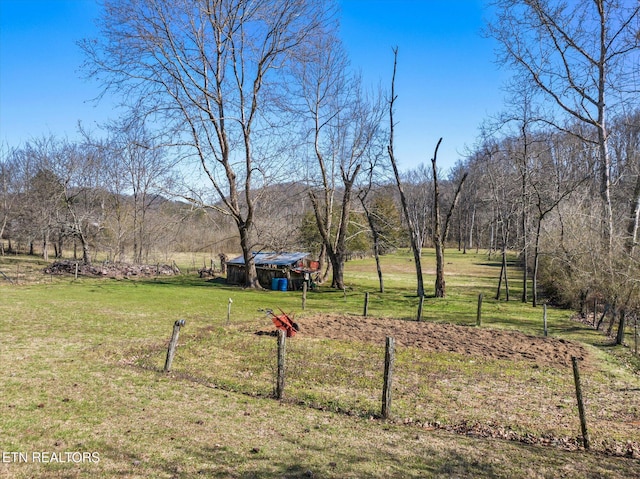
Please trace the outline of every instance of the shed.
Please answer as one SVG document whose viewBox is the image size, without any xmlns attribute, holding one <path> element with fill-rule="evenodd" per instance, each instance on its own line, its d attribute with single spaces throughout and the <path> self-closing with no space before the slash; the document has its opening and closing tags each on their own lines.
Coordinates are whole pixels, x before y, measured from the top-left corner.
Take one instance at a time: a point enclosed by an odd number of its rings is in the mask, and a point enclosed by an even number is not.
<svg viewBox="0 0 640 479">
<path fill-rule="evenodd" d="M 301 290 L 303 282 L 310 279 L 311 275 L 319 271 L 319 262 L 311 260 L 311 253 L 301 252 L 254 252 L 253 256 L 259 282 L 261 286 L 271 290 L 274 278 L 287 278 L 287 290 Z M 246 275 L 244 257 L 241 255 L 226 262 L 227 268 L 227 284 L 246 284 Z"/>
</svg>

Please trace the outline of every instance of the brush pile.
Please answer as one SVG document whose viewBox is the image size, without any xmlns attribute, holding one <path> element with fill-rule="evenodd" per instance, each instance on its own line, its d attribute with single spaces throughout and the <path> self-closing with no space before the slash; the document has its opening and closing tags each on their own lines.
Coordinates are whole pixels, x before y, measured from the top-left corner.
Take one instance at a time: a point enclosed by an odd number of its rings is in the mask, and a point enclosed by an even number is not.
<svg viewBox="0 0 640 479">
<path fill-rule="evenodd" d="M 46 274 L 57 275 L 76 274 L 77 267 L 77 275 L 97 277 L 119 278 L 140 277 L 169 276 L 179 274 L 180 270 L 175 264 L 171 265 L 162 264 L 152 265 L 133 264 L 114 262 L 104 262 L 91 265 L 76 261 L 70 260 L 64 260 L 53 263 L 42 271 Z"/>
</svg>

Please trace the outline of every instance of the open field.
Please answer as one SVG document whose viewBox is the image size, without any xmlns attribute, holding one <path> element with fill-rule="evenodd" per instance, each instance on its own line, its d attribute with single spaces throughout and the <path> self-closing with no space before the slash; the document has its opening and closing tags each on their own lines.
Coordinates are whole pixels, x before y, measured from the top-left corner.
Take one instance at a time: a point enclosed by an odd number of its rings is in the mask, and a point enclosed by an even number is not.
<svg viewBox="0 0 640 479">
<path fill-rule="evenodd" d="M 38 272 L 45 266 L 32 258 L 0 257 L 0 268 L 15 284 L 0 276 L 0 360 L 3 366 L 0 413 L 1 477 L 127 477 L 131 478 L 250 477 L 284 478 L 403 477 L 640 477 L 640 379 L 636 359 L 628 347 L 613 347 L 601 333 L 570 319 L 572 312 L 548 308 L 549 338 L 542 337 L 542 309 L 519 303 L 518 269 L 511 268 L 512 301 L 494 301 L 499 264 L 481 253 L 464 255 L 447 251 L 447 299 L 426 298 L 423 323 L 416 323 L 415 273 L 407 253 L 384 257 L 385 294 L 378 293 L 373 259 L 347 262 L 347 290 L 338 292 L 323 288 L 309 293 L 305 312 L 298 292 L 247 291 L 193 275 L 122 280 L 44 276 Z M 272 399 L 276 366 L 276 344 L 270 319 L 260 309 L 278 307 L 295 313 L 302 332 L 288 341 L 285 400 Z M 379 419 L 384 353 L 384 336 L 396 336 L 396 359 L 391 420 Z M 580 434 L 570 357 L 579 356 L 592 451 L 580 447 Z M 168 340 L 176 319 L 186 319 L 171 374 L 162 373 Z M 483 293 L 483 327 L 475 328 L 477 295 Z M 362 318 L 364 292 L 370 292 L 369 318 Z M 175 258 L 183 271 L 202 260 Z M 424 264 L 433 265 L 432 252 L 426 251 Z M 432 272 L 427 271 L 426 285 L 432 285 Z M 227 323 L 228 298 L 233 301 Z"/>
</svg>

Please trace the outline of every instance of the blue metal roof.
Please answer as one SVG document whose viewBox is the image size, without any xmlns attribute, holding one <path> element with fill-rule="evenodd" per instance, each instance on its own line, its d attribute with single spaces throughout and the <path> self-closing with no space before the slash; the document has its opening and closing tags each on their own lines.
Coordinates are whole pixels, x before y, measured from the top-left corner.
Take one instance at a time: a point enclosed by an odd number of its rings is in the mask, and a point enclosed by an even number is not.
<svg viewBox="0 0 640 479">
<path fill-rule="evenodd" d="M 309 255 L 309 253 L 301 252 L 289 252 L 285 253 L 265 252 L 254 253 L 254 262 L 256 266 L 265 265 L 286 266 L 295 264 Z M 229 261 L 226 263 L 228 264 L 244 265 L 244 257 L 241 255 Z"/>
</svg>

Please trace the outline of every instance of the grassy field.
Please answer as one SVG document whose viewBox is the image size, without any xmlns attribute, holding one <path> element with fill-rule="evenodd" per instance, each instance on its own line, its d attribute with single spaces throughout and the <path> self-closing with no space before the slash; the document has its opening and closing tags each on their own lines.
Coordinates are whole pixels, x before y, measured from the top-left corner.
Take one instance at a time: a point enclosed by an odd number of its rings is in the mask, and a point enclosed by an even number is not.
<svg viewBox="0 0 640 479">
<path fill-rule="evenodd" d="M 208 259 L 183 256 L 174 259 L 187 275 L 128 280 L 44 276 L 40 272 L 45 264 L 33 258 L 0 257 L 0 323 L 0 360 L 3 368 L 0 409 L 1 477 L 249 478 L 442 477 L 608 477 L 640 477 L 637 448 L 640 443 L 640 377 L 636 358 L 628 347 L 615 347 L 600 333 L 570 319 L 572 312 L 548 308 L 549 335 L 555 338 L 579 342 L 590 354 L 581 371 L 592 450 L 582 450 L 572 372 L 566 365 L 539 365 L 533 362 L 422 350 L 416 347 L 397 347 L 392 414 L 389 420 L 379 419 L 384 345 L 352 338 L 339 340 L 304 336 L 304 321 L 323 314 L 362 315 L 364 292 L 370 292 L 369 315 L 393 319 L 399 325 L 416 317 L 415 275 L 410 255 L 401 253 L 383 258 L 385 294 L 378 294 L 374 260 L 347 262 L 345 292 L 322 287 L 309 293 L 304 312 L 299 292 L 248 291 L 225 285 L 223 281 L 200 279 L 192 272 Z M 494 300 L 500 264 L 484 255 L 447 251 L 447 299 L 425 298 L 424 321 L 475 327 L 477 295 L 483 293 L 483 328 L 542 336 L 542 310 L 520 302 L 520 271 L 511 267 L 511 302 Z M 303 332 L 287 342 L 287 387 L 284 401 L 273 400 L 276 341 L 271 335 L 254 333 L 273 329 L 262 308 L 279 308 L 296 313 Z M 173 322 L 185 318 L 171 374 L 162 371 Z M 425 251 L 424 265 L 434 265 L 433 252 Z M 433 271 L 426 271 L 426 285 L 433 285 Z M 231 297 L 231 318 L 227 323 L 227 308 Z"/>
</svg>

